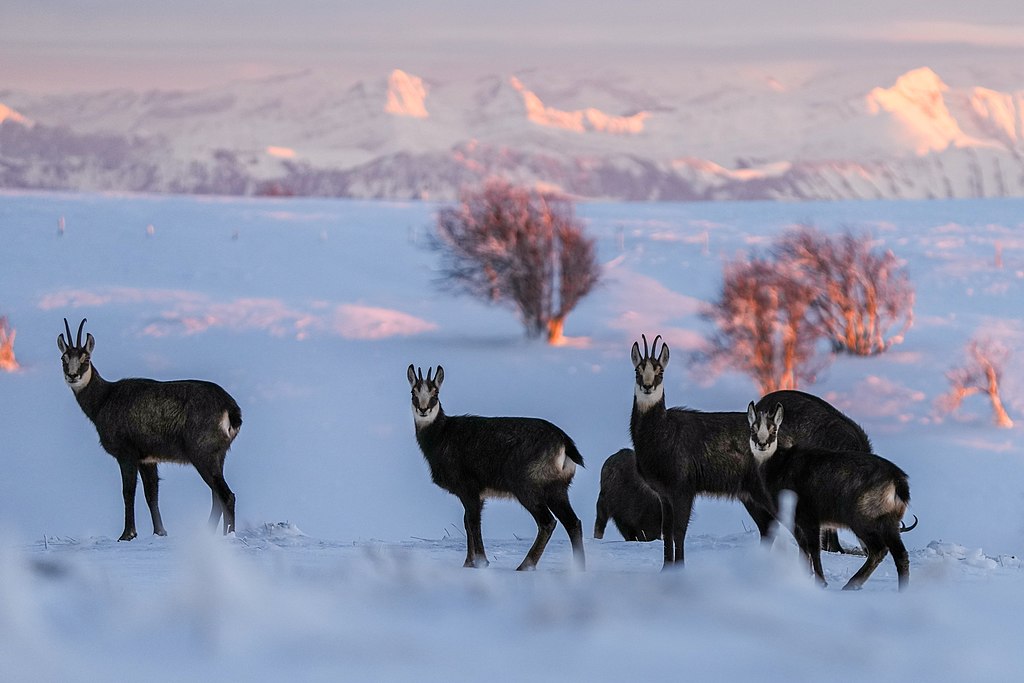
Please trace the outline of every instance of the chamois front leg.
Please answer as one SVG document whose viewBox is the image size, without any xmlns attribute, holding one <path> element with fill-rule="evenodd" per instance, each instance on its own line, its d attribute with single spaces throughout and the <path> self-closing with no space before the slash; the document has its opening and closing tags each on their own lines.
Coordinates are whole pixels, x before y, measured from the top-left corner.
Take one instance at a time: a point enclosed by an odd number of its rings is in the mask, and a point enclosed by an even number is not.
<svg viewBox="0 0 1024 683">
<path fill-rule="evenodd" d="M 143 485 L 144 493 L 150 512 L 154 530 L 154 534 L 160 536 L 166 536 L 167 533 L 163 525 L 158 505 L 158 496 L 159 480 L 157 467 L 157 463 L 139 463 L 139 470 Z"/>
<path fill-rule="evenodd" d="M 600 492 L 596 506 L 596 515 L 593 539 L 603 539 L 609 516 L 604 498 L 605 494 Z"/>
<path fill-rule="evenodd" d="M 673 508 L 675 516 L 674 523 L 674 546 L 675 556 L 674 560 L 681 566 L 684 562 L 684 541 L 692 514 L 692 509 L 694 501 L 694 494 L 683 494 L 676 499 L 673 503 Z"/>
<path fill-rule="evenodd" d="M 666 496 L 659 495 L 662 511 L 662 536 L 664 543 L 664 557 L 663 570 L 668 568 L 675 562 L 674 543 L 674 512 L 671 500 Z"/>
<path fill-rule="evenodd" d="M 465 510 L 464 521 L 467 543 L 467 556 L 464 564 L 464 568 L 483 568 L 488 566 L 489 562 L 486 556 L 482 538 L 482 525 L 481 518 L 483 505 L 481 499 L 477 497 L 466 497 L 462 499 Z"/>
<path fill-rule="evenodd" d="M 133 458 L 118 459 L 122 480 L 122 488 L 124 504 L 124 513 L 125 521 L 124 530 L 118 541 L 130 541 L 137 536 L 134 506 L 138 475 L 138 465 Z"/>
</svg>

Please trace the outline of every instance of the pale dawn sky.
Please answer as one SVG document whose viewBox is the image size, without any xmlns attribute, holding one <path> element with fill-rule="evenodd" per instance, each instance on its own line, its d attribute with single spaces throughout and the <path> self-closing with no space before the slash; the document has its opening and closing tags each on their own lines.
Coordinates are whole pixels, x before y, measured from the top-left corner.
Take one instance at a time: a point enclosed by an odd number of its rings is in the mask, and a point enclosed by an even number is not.
<svg viewBox="0 0 1024 683">
<path fill-rule="evenodd" d="M 0 5 L 0 88 L 54 91 L 116 87 L 150 88 L 190 88 L 308 68 L 331 69 L 351 77 L 398 68 L 452 73 L 562 66 L 654 68 L 670 63 L 781 60 L 836 60 L 900 58 L 923 63 L 935 55 L 976 60 L 1024 57 L 1024 13 L 1019 0 L 860 0 L 843 4 L 816 0 L 640 0 L 630 3 L 530 0 L 511 3 L 482 0 L 312 0 L 231 2 L 191 0 L 8 0 Z"/>
</svg>

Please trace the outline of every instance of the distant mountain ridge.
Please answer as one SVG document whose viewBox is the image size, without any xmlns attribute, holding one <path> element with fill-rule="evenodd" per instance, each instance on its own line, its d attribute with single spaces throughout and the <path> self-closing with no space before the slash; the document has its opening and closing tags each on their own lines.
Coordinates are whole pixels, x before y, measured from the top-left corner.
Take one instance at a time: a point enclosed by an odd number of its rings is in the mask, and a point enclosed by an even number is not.
<svg viewBox="0 0 1024 683">
<path fill-rule="evenodd" d="M 933 70 L 921 67 L 898 76 L 892 84 L 851 93 L 814 83 L 791 86 L 772 78 L 747 86 L 656 92 L 623 79 L 554 81 L 534 72 L 442 82 L 396 70 L 383 77 L 342 86 L 313 71 L 195 91 L 115 91 L 44 96 L 0 90 L 0 188 L 415 199 L 452 199 L 460 188 L 496 175 L 580 197 L 632 200 L 809 200 L 1024 196 L 1024 90 L 1005 92 L 979 86 L 951 88 Z"/>
</svg>

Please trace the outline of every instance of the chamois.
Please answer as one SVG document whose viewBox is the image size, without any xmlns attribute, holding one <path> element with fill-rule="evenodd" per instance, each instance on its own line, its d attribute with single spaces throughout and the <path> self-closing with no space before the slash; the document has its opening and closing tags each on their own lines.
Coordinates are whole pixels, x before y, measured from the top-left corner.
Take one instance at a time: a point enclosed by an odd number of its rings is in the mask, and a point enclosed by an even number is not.
<svg viewBox="0 0 1024 683">
<path fill-rule="evenodd" d="M 765 540 L 776 509 L 774 499 L 769 495 L 750 450 L 748 426 L 743 412 L 705 412 L 684 408 L 666 408 L 663 379 L 670 353 L 666 343 L 657 351 L 658 335 L 649 351 L 646 338 L 643 334 L 644 347 L 642 356 L 638 342 L 633 344 L 630 356 L 636 372 L 630 429 L 640 475 L 661 500 L 665 567 L 684 560 L 683 544 L 696 494 L 707 494 L 738 498 L 751 515 Z M 821 399 L 797 391 L 779 391 L 764 398 L 783 404 L 791 418 L 794 438 L 806 439 L 811 446 L 831 437 L 821 433 L 817 425 L 827 425 L 834 421 L 854 423 Z"/>
<path fill-rule="evenodd" d="M 910 501 L 908 478 L 905 472 L 891 462 L 873 453 L 860 451 L 838 451 L 798 444 L 789 446 L 780 428 L 783 424 L 784 406 L 777 402 L 773 411 L 757 410 L 751 401 L 747 413 L 750 435 L 750 447 L 769 491 L 776 496 L 781 490 L 792 490 L 797 496 L 794 534 L 821 585 L 827 585 L 821 565 L 819 539 L 821 527 L 829 526 L 849 528 L 863 544 L 867 555 L 866 563 L 845 583 L 844 590 L 859 589 L 884 558 L 887 552 L 891 552 L 896 565 L 899 590 L 905 589 L 909 581 L 909 557 L 899 535 L 916 527 L 917 517 L 909 528 L 901 522 Z"/>
<path fill-rule="evenodd" d="M 158 506 L 158 463 L 167 462 L 194 466 L 213 493 L 210 524 L 216 526 L 222 515 L 225 535 L 235 530 L 235 496 L 222 476 L 225 457 L 242 424 L 241 411 L 233 398 L 217 384 L 198 380 L 161 382 L 150 379 L 132 378 L 109 382 L 102 377 L 90 359 L 96 342 L 90 333 L 82 344 L 83 318 L 73 347 L 70 328 L 65 317 L 66 341 L 63 334 L 58 336 L 57 345 L 61 352 L 64 376 L 82 410 L 95 426 L 102 447 L 117 460 L 120 468 L 125 509 L 125 527 L 118 541 L 129 541 L 137 536 L 134 505 L 137 482 L 140 475 L 155 534 L 166 536 Z"/>
<path fill-rule="evenodd" d="M 812 444 L 817 447 L 837 451 L 873 452 L 871 441 L 859 424 L 819 397 L 803 392 L 792 390 L 780 390 L 770 394 L 756 403 L 755 410 L 772 410 L 777 403 L 798 404 L 803 408 L 804 421 L 788 426 L 780 436 L 783 447 L 791 447 L 797 443 Z M 832 528 L 822 529 L 821 544 L 822 550 L 840 553 L 845 552 L 840 543 L 837 531 Z M 755 510 L 751 513 L 763 535 L 771 521 Z"/>
<path fill-rule="evenodd" d="M 651 541 L 661 538 L 661 505 L 657 494 L 646 484 L 637 471 L 635 451 L 625 447 L 607 458 L 602 468 L 600 478 L 600 491 L 596 506 L 596 518 L 594 532 L 594 539 L 603 538 L 609 517 L 626 541 Z"/>
<path fill-rule="evenodd" d="M 444 370 L 439 364 L 435 375 L 430 367 L 426 378 L 410 364 L 407 375 L 411 388 L 416 439 L 430 469 L 433 482 L 459 498 L 464 507 L 467 553 L 464 567 L 484 567 L 488 565 L 481 532 L 481 515 L 485 498 L 511 498 L 519 501 L 535 519 L 538 527 L 537 538 L 517 570 L 530 570 L 535 568 L 555 527 L 555 516 L 567 530 L 577 566 L 583 570 L 585 563 L 581 522 L 570 505 L 568 489 L 577 466 L 583 466 L 583 459 L 572 439 L 558 427 L 543 419 L 520 417 L 447 416 L 439 400 L 439 391 L 444 379 Z"/>
</svg>

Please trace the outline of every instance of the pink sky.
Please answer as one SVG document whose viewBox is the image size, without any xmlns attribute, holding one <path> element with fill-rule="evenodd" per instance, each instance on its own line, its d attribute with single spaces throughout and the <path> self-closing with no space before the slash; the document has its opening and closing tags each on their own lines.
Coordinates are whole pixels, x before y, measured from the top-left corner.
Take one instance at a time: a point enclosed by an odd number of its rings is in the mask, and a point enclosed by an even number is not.
<svg viewBox="0 0 1024 683">
<path fill-rule="evenodd" d="M 815 60 L 902 59 L 913 65 L 928 63 L 939 57 L 978 60 L 1024 57 L 1024 15 L 1017 0 L 861 0 L 847 4 L 813 0 L 641 0 L 631 3 L 531 0 L 505 4 L 483 0 L 377 0 L 316 0 L 227 2 L 187 0 L 173 2 L 94 0 L 6 0 L 0 7 L 0 89 L 58 90 L 117 87 L 192 88 L 306 68 L 329 68 L 347 77 L 385 72 L 397 66 L 434 72 L 477 71 L 569 66 L 618 70 L 659 69 L 704 62 L 756 62 L 764 60 Z"/>
</svg>

